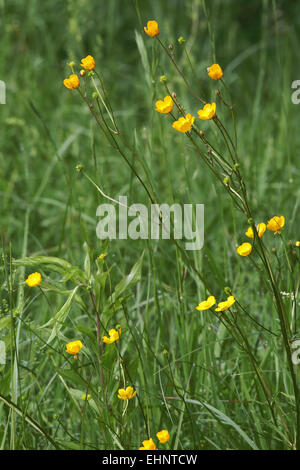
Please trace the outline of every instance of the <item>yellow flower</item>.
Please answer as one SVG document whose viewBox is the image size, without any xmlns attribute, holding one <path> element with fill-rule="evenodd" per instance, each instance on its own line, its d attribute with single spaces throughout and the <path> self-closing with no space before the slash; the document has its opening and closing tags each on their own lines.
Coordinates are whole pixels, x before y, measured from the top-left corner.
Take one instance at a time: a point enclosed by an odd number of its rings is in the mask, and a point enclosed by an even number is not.
<svg viewBox="0 0 300 470">
<path fill-rule="evenodd" d="M 163 430 L 158 432 L 157 433 L 156 435 L 159 440 L 160 443 L 164 443 L 168 442 L 168 441 L 170 437 L 169 432 L 167 430 Z"/>
<path fill-rule="evenodd" d="M 107 255 L 108 254 L 103 253 L 99 255 L 98 258 L 99 260 L 103 260 Z"/>
<path fill-rule="evenodd" d="M 82 347 L 83 346 L 81 341 L 80 340 L 76 340 L 76 341 L 71 342 L 66 345 L 66 352 L 72 355 L 74 355 L 74 359 L 77 359 L 77 355 L 80 351 Z"/>
<path fill-rule="evenodd" d="M 267 225 L 267 229 L 274 232 L 274 234 L 279 234 L 281 233 L 281 229 L 283 228 L 285 224 L 285 220 L 284 216 L 279 216 L 281 217 L 275 216 L 273 218 L 269 220 Z"/>
<path fill-rule="evenodd" d="M 86 400 L 89 401 L 92 397 L 90 394 L 86 395 L 85 393 L 81 396 L 81 400 L 86 401 Z"/>
<path fill-rule="evenodd" d="M 136 395 L 136 391 L 133 392 L 133 387 L 129 386 L 125 389 L 119 389 L 118 392 L 118 398 L 123 400 L 127 400 L 131 399 Z"/>
<path fill-rule="evenodd" d="M 69 77 L 69 78 L 64 79 L 63 84 L 64 82 L 65 87 L 72 90 L 73 89 L 78 89 L 80 84 L 78 76 L 75 74 L 71 74 Z"/>
<path fill-rule="evenodd" d="M 296 241 L 295 245 L 296 247 L 300 247 L 300 241 Z"/>
<path fill-rule="evenodd" d="M 176 130 L 183 133 L 190 131 L 195 119 L 195 117 L 192 117 L 191 114 L 187 114 L 185 117 L 181 117 L 176 121 L 173 122 L 172 127 Z"/>
<path fill-rule="evenodd" d="M 144 27 L 144 31 L 145 31 L 147 35 L 151 36 L 153 38 L 159 34 L 159 28 L 158 23 L 154 20 L 147 22 L 147 27 Z"/>
<path fill-rule="evenodd" d="M 75 66 L 75 62 L 74 61 L 70 61 L 68 65 L 72 68 Z"/>
<path fill-rule="evenodd" d="M 223 73 L 222 69 L 219 64 L 214 64 L 208 68 L 208 74 L 212 79 L 217 80 L 221 79 L 223 77 Z"/>
<path fill-rule="evenodd" d="M 157 448 L 152 438 L 148 439 L 150 440 L 145 440 L 142 442 L 143 446 L 138 449 L 140 450 L 157 450 Z"/>
<path fill-rule="evenodd" d="M 94 58 L 90 55 L 87 56 L 81 60 L 81 67 L 85 69 L 90 71 L 94 69 L 96 64 Z"/>
<path fill-rule="evenodd" d="M 218 308 L 215 309 L 215 311 L 224 311 L 232 306 L 235 302 L 235 298 L 233 296 L 229 296 L 226 301 L 222 302 L 218 304 Z"/>
<path fill-rule="evenodd" d="M 214 101 L 212 104 L 206 103 L 208 104 L 204 105 L 203 109 L 198 111 L 198 115 L 201 120 L 206 120 L 211 119 L 215 116 L 216 112 L 216 104 Z"/>
<path fill-rule="evenodd" d="M 207 299 L 207 300 L 201 302 L 196 308 L 197 310 L 201 311 L 209 309 L 216 303 L 216 300 L 214 296 L 209 296 Z"/>
<path fill-rule="evenodd" d="M 261 223 L 256 226 L 256 229 L 258 233 L 259 238 L 262 238 L 266 230 L 266 225 L 265 223 Z M 254 237 L 254 235 L 252 227 L 249 227 L 246 233 L 245 234 L 247 237 L 253 239 Z"/>
<path fill-rule="evenodd" d="M 118 329 L 118 331 L 114 329 L 110 329 L 109 332 L 109 337 L 105 336 L 103 336 L 103 342 L 107 344 L 110 344 L 118 340 L 120 336 L 121 332 L 121 329 Z"/>
<path fill-rule="evenodd" d="M 171 112 L 173 108 L 173 101 L 171 96 L 167 96 L 163 99 L 165 100 L 160 100 L 156 101 L 155 106 L 156 106 L 155 110 L 160 113 L 166 114 Z"/>
<path fill-rule="evenodd" d="M 250 243 L 246 242 L 247 243 L 244 243 L 237 248 L 237 252 L 240 256 L 244 257 L 249 256 L 252 250 L 252 245 Z"/>
<path fill-rule="evenodd" d="M 29 287 L 33 287 L 37 286 L 41 283 L 42 279 L 41 274 L 38 272 L 36 272 L 29 275 L 25 282 L 26 282 Z"/>
</svg>

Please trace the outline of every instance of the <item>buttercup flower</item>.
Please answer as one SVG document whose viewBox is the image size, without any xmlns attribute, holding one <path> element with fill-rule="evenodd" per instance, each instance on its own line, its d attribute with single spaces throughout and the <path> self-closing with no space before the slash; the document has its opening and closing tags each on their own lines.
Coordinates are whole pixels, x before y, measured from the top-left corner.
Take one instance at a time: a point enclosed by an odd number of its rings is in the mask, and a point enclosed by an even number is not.
<svg viewBox="0 0 300 470">
<path fill-rule="evenodd" d="M 29 275 L 25 282 L 26 282 L 29 287 L 33 287 L 37 286 L 41 283 L 42 279 L 41 274 L 38 272 L 36 272 Z"/>
<path fill-rule="evenodd" d="M 81 396 L 81 400 L 85 401 L 89 401 L 92 397 L 90 394 L 86 395 L 85 393 Z"/>
<path fill-rule="evenodd" d="M 144 32 L 145 30 L 146 34 L 153 38 L 159 34 L 159 28 L 158 23 L 154 20 L 152 20 L 147 22 L 147 27 L 144 27 Z"/>
<path fill-rule="evenodd" d="M 145 440 L 142 442 L 143 446 L 138 449 L 140 450 L 157 450 L 157 448 L 152 438 L 148 439 L 150 440 Z"/>
<path fill-rule="evenodd" d="M 200 311 L 201 311 L 210 309 L 216 302 L 216 300 L 214 296 L 209 296 L 207 299 L 207 300 L 200 302 L 198 306 L 195 308 Z"/>
<path fill-rule="evenodd" d="M 300 247 L 300 241 L 296 241 L 295 245 L 296 247 Z"/>
<path fill-rule="evenodd" d="M 275 216 L 273 218 L 269 220 L 267 225 L 267 229 L 274 232 L 274 234 L 279 234 L 281 233 L 281 229 L 283 228 L 285 224 L 285 220 L 284 216 L 279 216 L 281 217 Z"/>
<path fill-rule="evenodd" d="M 247 243 L 244 243 L 237 248 L 237 252 L 240 256 L 245 257 L 249 255 L 251 253 L 252 249 L 252 245 L 250 243 L 246 242 Z"/>
<path fill-rule="evenodd" d="M 90 55 L 87 56 L 81 60 L 81 67 L 89 71 L 93 70 L 94 69 L 96 64 L 94 58 Z"/>
<path fill-rule="evenodd" d="M 98 258 L 99 260 L 103 260 L 107 255 L 106 253 L 103 253 L 99 255 Z"/>
<path fill-rule="evenodd" d="M 110 344 L 118 340 L 120 336 L 121 332 L 121 329 L 117 330 L 113 329 L 110 329 L 109 332 L 109 337 L 105 336 L 103 336 L 103 342 L 107 344 Z"/>
<path fill-rule="evenodd" d="M 229 296 L 226 301 L 219 303 L 218 306 L 215 310 L 216 311 L 224 311 L 231 307 L 235 302 L 235 298 L 233 296 Z"/>
<path fill-rule="evenodd" d="M 262 238 L 266 230 L 266 225 L 265 223 L 261 223 L 257 225 L 256 228 L 259 238 Z M 245 234 L 247 237 L 253 239 L 254 237 L 254 235 L 252 227 L 249 227 L 246 233 Z"/>
<path fill-rule="evenodd" d="M 129 386 L 125 389 L 119 389 L 118 392 L 118 398 L 123 400 L 127 400 L 131 399 L 136 395 L 136 391 L 133 392 L 133 387 Z"/>
<path fill-rule="evenodd" d="M 192 114 L 187 114 L 185 117 L 181 117 L 176 121 L 173 122 L 172 127 L 176 130 L 183 133 L 190 131 L 195 119 L 196 118 L 190 115 Z"/>
<path fill-rule="evenodd" d="M 160 100 L 156 101 L 155 106 L 156 106 L 155 110 L 160 113 L 166 114 L 171 112 L 173 108 L 173 101 L 171 96 L 167 96 L 163 99 L 165 100 Z"/>
<path fill-rule="evenodd" d="M 71 74 L 69 77 L 69 78 L 64 79 L 63 84 L 64 82 L 65 87 L 72 90 L 73 89 L 78 89 L 80 84 L 78 76 L 75 74 Z"/>
<path fill-rule="evenodd" d="M 198 115 L 201 120 L 206 120 L 211 119 L 215 116 L 216 112 L 216 104 L 214 101 L 212 104 L 206 103 L 208 104 L 204 105 L 203 109 L 198 111 Z"/>
<path fill-rule="evenodd" d="M 219 64 L 214 64 L 208 68 L 208 74 L 212 79 L 217 80 L 221 79 L 223 77 L 223 73 L 222 69 Z"/>
<path fill-rule="evenodd" d="M 82 347 L 83 346 L 81 341 L 80 340 L 76 340 L 76 341 L 71 342 L 66 345 L 66 352 L 72 355 L 74 355 L 74 359 L 77 359 L 77 355 L 80 351 Z"/>
<path fill-rule="evenodd" d="M 169 432 L 167 430 L 163 430 L 158 432 L 157 433 L 156 435 L 159 440 L 160 443 L 164 443 L 168 442 L 168 441 L 170 437 Z"/>
</svg>

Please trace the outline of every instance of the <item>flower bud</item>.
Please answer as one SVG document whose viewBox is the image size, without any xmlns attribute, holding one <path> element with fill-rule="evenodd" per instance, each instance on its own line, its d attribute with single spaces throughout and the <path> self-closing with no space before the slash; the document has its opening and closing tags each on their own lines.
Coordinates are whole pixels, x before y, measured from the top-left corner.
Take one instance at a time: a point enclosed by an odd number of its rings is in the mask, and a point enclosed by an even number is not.
<svg viewBox="0 0 300 470">
<path fill-rule="evenodd" d="M 86 72 L 83 68 L 81 71 L 80 69 L 80 74 L 81 76 L 85 76 L 86 74 Z"/>
<path fill-rule="evenodd" d="M 223 180 L 224 185 L 228 185 L 229 182 L 229 178 L 227 177 L 226 176 Z"/>
<path fill-rule="evenodd" d="M 178 38 L 178 43 L 181 44 L 185 43 L 185 40 L 182 36 Z"/>
<path fill-rule="evenodd" d="M 98 99 L 99 97 L 99 96 L 98 92 L 93 92 L 92 97 L 94 99 Z"/>
<path fill-rule="evenodd" d="M 162 83 L 167 81 L 167 79 L 165 75 L 162 75 L 160 78 L 160 82 L 162 82 Z"/>
<path fill-rule="evenodd" d="M 232 294 L 232 291 L 230 287 L 226 286 L 224 289 L 225 294 L 230 295 Z"/>
<path fill-rule="evenodd" d="M 77 166 L 76 164 L 76 169 L 78 172 L 82 172 L 84 169 L 83 165 L 82 164 L 78 164 Z"/>
<path fill-rule="evenodd" d="M 172 94 L 172 98 L 176 99 L 177 97 L 177 95 L 174 91 Z"/>
</svg>

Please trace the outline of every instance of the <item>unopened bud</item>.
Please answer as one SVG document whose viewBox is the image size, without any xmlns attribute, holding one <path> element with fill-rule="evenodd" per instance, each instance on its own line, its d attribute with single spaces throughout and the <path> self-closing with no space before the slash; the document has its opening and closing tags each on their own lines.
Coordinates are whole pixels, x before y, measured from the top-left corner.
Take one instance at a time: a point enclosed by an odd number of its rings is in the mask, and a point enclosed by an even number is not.
<svg viewBox="0 0 300 470">
<path fill-rule="evenodd" d="M 86 75 L 86 71 L 83 69 L 81 70 L 80 71 L 80 76 L 85 76 Z"/>
<path fill-rule="evenodd" d="M 76 169 L 78 172 L 82 172 L 84 168 L 82 164 L 78 164 L 77 166 L 76 164 Z"/>
<path fill-rule="evenodd" d="M 231 288 L 227 286 L 224 288 L 224 292 L 228 295 L 230 295 L 232 292 Z"/>
<path fill-rule="evenodd" d="M 162 75 L 160 78 L 160 82 L 162 82 L 162 83 L 167 81 L 167 79 L 165 75 Z"/>
<path fill-rule="evenodd" d="M 177 95 L 174 91 L 172 94 L 172 98 L 176 99 L 177 97 Z"/>
<path fill-rule="evenodd" d="M 228 185 L 229 182 L 229 178 L 227 177 L 226 176 L 223 180 L 224 185 Z"/>
<path fill-rule="evenodd" d="M 182 36 L 178 38 L 178 43 L 181 44 L 185 43 L 185 40 Z"/>
<path fill-rule="evenodd" d="M 171 44 L 168 46 L 169 50 L 173 50 L 173 48 L 174 48 L 172 44 Z"/>
</svg>

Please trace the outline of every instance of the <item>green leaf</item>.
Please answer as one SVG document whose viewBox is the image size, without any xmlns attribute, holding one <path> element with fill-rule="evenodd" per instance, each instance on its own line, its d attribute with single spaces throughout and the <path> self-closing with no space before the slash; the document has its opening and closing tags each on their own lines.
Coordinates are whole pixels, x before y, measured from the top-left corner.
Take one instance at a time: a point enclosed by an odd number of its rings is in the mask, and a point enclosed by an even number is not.
<svg viewBox="0 0 300 470">
<path fill-rule="evenodd" d="M 142 264 L 144 255 L 144 251 L 140 258 L 137 262 L 132 268 L 129 274 L 123 278 L 120 282 L 116 287 L 113 293 L 106 303 L 104 310 L 109 310 L 126 290 L 131 289 L 141 278 L 141 274 Z"/>
<path fill-rule="evenodd" d="M 19 266 L 32 267 L 36 269 L 43 267 L 44 269 L 48 269 L 57 272 L 61 274 L 65 277 L 65 280 L 70 279 L 74 279 L 74 281 L 86 282 L 84 274 L 82 270 L 76 266 L 71 265 L 70 263 L 63 259 L 55 257 L 43 256 L 38 256 L 34 257 L 27 257 L 13 261 L 13 266 Z"/>
<path fill-rule="evenodd" d="M 4 341 L 0 341 L 0 364 L 6 364 L 6 350 Z"/>
<path fill-rule="evenodd" d="M 54 326 L 46 344 L 49 344 L 57 335 L 59 331 L 62 327 L 68 316 L 73 299 L 76 293 L 79 286 L 76 286 L 71 292 L 67 300 L 60 310 L 56 313 L 56 315 L 52 318 L 45 324 L 40 327 L 40 328 L 44 328 L 54 324 Z"/>
<path fill-rule="evenodd" d="M 2 318 L 0 321 L 0 332 L 3 329 L 8 327 L 10 323 L 11 319 L 8 315 L 7 317 Z"/>
</svg>

